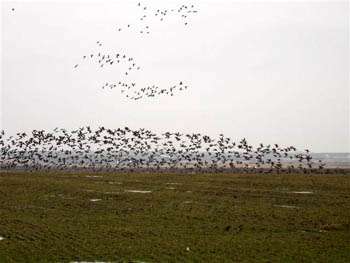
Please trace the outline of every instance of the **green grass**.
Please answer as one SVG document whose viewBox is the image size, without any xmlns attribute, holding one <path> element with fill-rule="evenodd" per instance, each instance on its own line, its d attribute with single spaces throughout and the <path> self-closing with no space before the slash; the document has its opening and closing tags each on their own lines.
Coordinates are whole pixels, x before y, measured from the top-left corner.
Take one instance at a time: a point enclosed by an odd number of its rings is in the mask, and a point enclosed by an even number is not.
<svg viewBox="0 0 350 263">
<path fill-rule="evenodd" d="M 0 173 L 0 236 L 5 238 L 0 241 L 0 262 L 45 262 L 102 261 L 193 262 L 350 262 L 350 176 L 342 175 L 266 175 L 244 174 L 198 174 L 193 175 L 159 174 L 95 174 L 102 177 L 88 177 L 84 174 L 24 173 Z M 152 193 L 130 193 L 125 190 L 146 190 Z M 291 193 L 294 191 L 311 191 L 311 194 Z M 102 199 L 93 203 L 91 199 Z"/>
</svg>

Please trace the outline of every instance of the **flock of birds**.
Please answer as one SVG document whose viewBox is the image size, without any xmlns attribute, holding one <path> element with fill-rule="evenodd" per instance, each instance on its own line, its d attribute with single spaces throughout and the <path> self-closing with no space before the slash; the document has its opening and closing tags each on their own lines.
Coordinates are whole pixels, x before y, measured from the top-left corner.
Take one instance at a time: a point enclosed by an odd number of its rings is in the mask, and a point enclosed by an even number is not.
<svg viewBox="0 0 350 263">
<path fill-rule="evenodd" d="M 215 138 L 199 133 L 188 134 L 177 132 L 166 132 L 162 134 L 158 134 L 143 128 L 135 130 L 128 128 L 109 129 L 104 127 L 93 129 L 88 126 L 69 131 L 57 128 L 50 132 L 42 130 L 34 130 L 30 133 L 20 132 L 13 136 L 6 136 L 4 131 L 0 131 L 0 169 L 13 169 L 33 171 L 42 170 L 70 170 L 83 169 L 98 171 L 192 171 L 199 172 L 203 171 L 278 172 L 303 172 L 323 170 L 326 165 L 321 161 L 314 161 L 308 149 L 302 152 L 292 146 L 282 147 L 277 144 L 267 145 L 261 144 L 257 147 L 248 144 L 246 138 L 236 142 L 222 134 Z"/>
<path fill-rule="evenodd" d="M 122 52 L 117 52 L 113 54 L 105 54 L 100 51 L 96 52 L 98 53 L 91 53 L 82 57 L 82 60 L 89 60 L 98 64 L 98 66 L 102 68 L 108 66 L 110 66 L 118 64 L 125 65 L 126 70 L 125 70 L 124 74 L 127 76 L 133 70 L 139 70 L 142 68 L 141 67 L 137 65 L 133 57 L 129 57 L 125 54 L 120 53 Z M 96 42 L 98 46 L 102 46 L 102 42 L 98 41 Z M 76 64 L 73 68 L 77 68 L 80 64 Z"/>
<path fill-rule="evenodd" d="M 67 170 L 76 169 L 130 171 L 138 170 L 155 171 L 211 171 L 226 171 L 289 172 L 305 172 L 319 170 L 324 170 L 325 163 L 313 159 L 308 149 L 299 152 L 294 146 L 282 147 L 277 144 L 269 145 L 262 144 L 255 148 L 244 139 L 236 142 L 222 134 L 215 138 L 199 133 L 188 134 L 177 132 L 169 132 L 158 134 L 144 128 L 133 130 L 127 127 L 115 129 L 102 128 L 94 129 L 88 126 L 69 131 L 57 128 L 49 132 L 42 130 L 34 130 L 30 133 L 20 132 L 13 136 L 7 136 L 4 131 L 0 131 L 0 169 L 39 170 Z M 121 93 L 130 99 L 137 100 L 147 97 L 154 97 L 162 95 L 173 96 L 176 91 L 183 91 L 189 87 L 181 81 L 166 89 L 154 85 L 138 88 L 135 82 L 118 81 L 113 83 L 106 82 L 101 89 L 109 89 L 120 88 Z M 152 17 L 163 21 L 168 17 L 176 15 L 183 19 L 183 23 L 187 27 L 189 16 L 198 12 L 193 5 L 185 5 L 172 9 L 158 9 L 152 10 L 138 2 L 137 7 L 143 12 L 139 20 L 143 22 L 140 34 L 150 34 L 151 29 L 147 21 Z M 100 50 L 83 56 L 81 61 L 91 61 L 95 63 L 101 68 L 119 64 L 125 66 L 124 76 L 128 76 L 133 72 L 141 69 L 134 58 L 121 52 L 106 54 Z M 127 23 L 125 28 L 117 27 L 118 32 L 135 27 Z M 102 41 L 96 41 L 97 46 L 102 48 Z M 81 62 L 73 67 L 77 69 Z"/>
<path fill-rule="evenodd" d="M 141 34 L 150 34 L 151 30 L 150 21 L 152 19 L 158 20 L 161 22 L 167 21 L 165 20 L 172 17 L 179 17 L 182 21 L 185 26 L 189 26 L 189 18 L 194 14 L 198 13 L 198 11 L 193 4 L 189 5 L 182 4 L 182 5 L 176 8 L 164 9 L 152 9 L 145 5 L 143 5 L 139 2 L 137 5 L 139 9 L 142 12 L 140 18 L 139 16 L 139 21 L 142 21 L 141 26 L 137 26 L 128 24 L 124 27 L 117 27 L 117 31 L 120 32 L 127 29 L 129 30 L 136 27 L 137 32 Z"/>
<path fill-rule="evenodd" d="M 124 27 L 117 27 L 118 32 L 135 29 L 141 34 L 150 34 L 151 30 L 150 21 L 151 18 L 161 21 L 165 21 L 166 18 L 175 17 L 180 17 L 185 26 L 188 26 L 190 16 L 198 12 L 194 5 L 182 5 L 176 8 L 170 9 L 152 9 L 138 2 L 137 5 L 138 9 L 142 12 L 139 20 L 142 25 L 134 25 L 128 24 Z M 183 81 L 179 81 L 179 85 L 173 85 L 167 88 L 162 88 L 157 85 L 143 85 L 140 87 L 134 82 L 128 84 L 124 81 L 117 81 L 113 83 L 106 82 L 106 83 L 102 85 L 102 89 L 112 89 L 119 88 L 122 95 L 131 100 L 137 100 L 145 98 L 163 96 L 174 96 L 175 91 L 183 91 L 187 89 L 189 85 L 182 85 Z M 90 53 L 82 56 L 82 61 L 91 61 L 97 63 L 100 68 L 116 65 L 124 65 L 121 76 L 125 77 L 129 77 L 132 72 L 140 70 L 141 68 L 135 61 L 134 57 L 129 57 L 121 52 L 112 54 L 104 54 L 100 51 Z M 102 47 L 103 44 L 100 40 L 96 42 L 98 47 Z M 73 65 L 76 70 L 82 62 Z"/>
<path fill-rule="evenodd" d="M 172 96 L 174 95 L 176 91 L 181 91 L 185 90 L 189 87 L 188 86 L 183 84 L 182 80 L 176 85 L 174 85 L 167 89 L 161 88 L 159 86 L 155 85 L 147 86 L 139 89 L 135 89 L 136 85 L 135 81 L 131 83 L 130 84 L 120 81 L 116 83 L 112 83 L 106 82 L 102 87 L 102 89 L 113 89 L 117 87 L 119 87 L 122 94 L 126 92 L 126 97 L 133 100 L 137 100 L 141 99 L 145 97 L 154 97 L 162 95 L 168 95 Z"/>
</svg>

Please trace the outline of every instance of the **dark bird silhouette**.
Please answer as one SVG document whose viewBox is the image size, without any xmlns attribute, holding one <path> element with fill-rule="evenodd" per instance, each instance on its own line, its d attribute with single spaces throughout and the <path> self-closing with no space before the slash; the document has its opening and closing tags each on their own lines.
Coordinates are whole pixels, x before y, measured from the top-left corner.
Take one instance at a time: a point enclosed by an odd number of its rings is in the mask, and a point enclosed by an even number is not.
<svg viewBox="0 0 350 263">
<path fill-rule="evenodd" d="M 178 132 L 166 132 L 162 134 L 157 134 L 152 131 L 143 128 L 135 130 L 128 127 L 113 129 L 102 127 L 94 129 L 88 126 L 69 131 L 57 128 L 50 132 L 42 130 L 34 130 L 30 133 L 19 132 L 12 136 L 7 136 L 3 130 L 0 133 L 0 168 L 5 170 L 12 169 L 33 171 L 38 170 L 62 170 L 69 169 L 116 170 L 121 171 L 138 169 L 139 170 L 154 170 L 161 171 L 178 170 L 203 172 L 210 171 L 265 172 L 289 173 L 294 172 L 324 171 L 325 164 L 320 160 L 313 162 L 313 158 L 306 152 L 298 152 L 293 154 L 295 147 L 279 147 L 273 153 L 270 146 L 259 145 L 256 149 L 244 139 L 237 142 L 221 134 L 216 138 L 204 134 L 196 133 L 185 134 Z M 282 156 L 282 153 L 291 154 L 291 159 L 284 160 L 273 155 Z M 104 86 L 112 86 L 107 81 Z M 298 161 L 299 165 L 294 165 L 294 161 Z"/>
</svg>

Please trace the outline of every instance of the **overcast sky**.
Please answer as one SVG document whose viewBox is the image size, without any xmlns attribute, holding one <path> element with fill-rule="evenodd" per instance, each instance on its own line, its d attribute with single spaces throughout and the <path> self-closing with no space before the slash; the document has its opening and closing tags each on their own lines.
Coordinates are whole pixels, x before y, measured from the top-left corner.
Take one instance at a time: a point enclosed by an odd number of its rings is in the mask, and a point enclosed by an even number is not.
<svg viewBox="0 0 350 263">
<path fill-rule="evenodd" d="M 140 26 L 140 11 L 137 6 L 138 1 L 90 1 L 2 2 L 1 127 L 10 132 L 35 129 L 52 129 L 56 127 L 73 128 L 86 125 L 96 126 L 144 128 L 160 131 L 202 132 L 211 135 L 222 133 L 235 139 L 246 138 L 252 143 L 279 143 L 283 145 L 294 145 L 302 149 L 307 147 L 316 152 L 350 152 L 349 124 L 349 2 L 307 2 L 301 1 L 263 2 L 243 2 L 210 0 L 189 2 L 183 1 L 140 1 L 151 9 L 178 7 L 182 4 L 195 4 L 199 12 L 188 19 L 189 23 L 186 27 L 180 18 L 173 17 L 163 22 L 152 20 L 147 21 L 152 31 L 149 35 L 136 34 L 133 30 L 118 32 L 116 28 L 130 23 L 134 29 Z M 165 88 L 182 81 L 189 85 L 189 89 L 172 97 L 167 96 L 134 101 L 126 99 L 118 90 L 101 90 L 105 81 L 134 80 L 139 86 L 156 85 Z M 92 63 L 81 63 L 82 56 L 99 50 L 108 53 L 123 52 L 135 58 L 143 69 L 126 79 L 120 66 L 101 68 Z M 96 43 L 99 39 L 104 45 L 98 49 Z M 76 63 L 80 63 L 77 69 L 72 68 Z"/>
</svg>

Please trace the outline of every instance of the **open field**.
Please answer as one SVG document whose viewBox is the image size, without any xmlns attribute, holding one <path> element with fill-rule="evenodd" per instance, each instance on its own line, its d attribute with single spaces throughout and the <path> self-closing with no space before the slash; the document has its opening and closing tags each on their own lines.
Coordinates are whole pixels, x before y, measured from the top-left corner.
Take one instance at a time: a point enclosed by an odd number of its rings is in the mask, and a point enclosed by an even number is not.
<svg viewBox="0 0 350 263">
<path fill-rule="evenodd" d="M 120 174 L 0 173 L 0 262 L 132 261 L 161 262 L 350 262 L 350 175 L 299 175 L 215 174 Z"/>
</svg>

